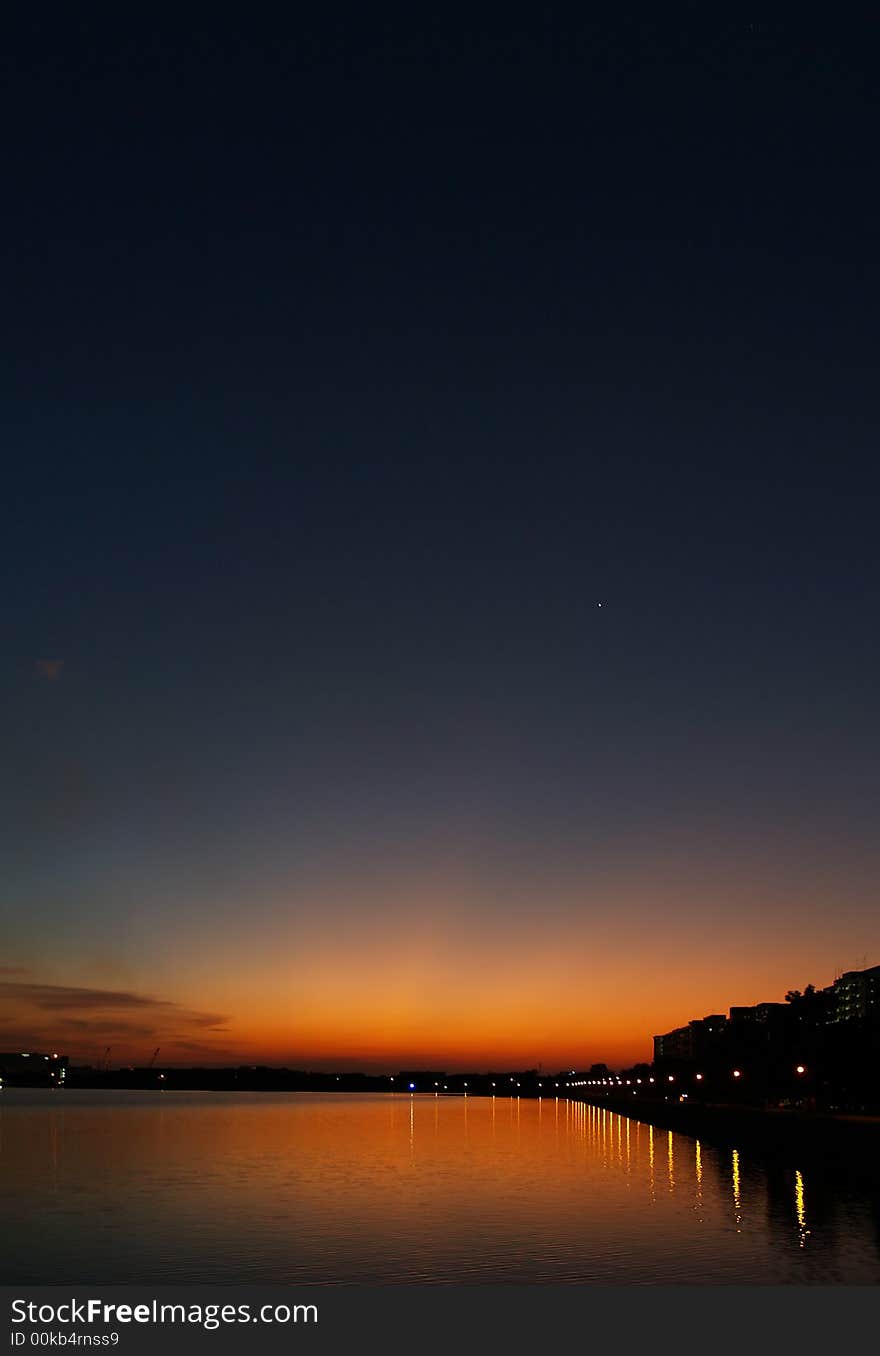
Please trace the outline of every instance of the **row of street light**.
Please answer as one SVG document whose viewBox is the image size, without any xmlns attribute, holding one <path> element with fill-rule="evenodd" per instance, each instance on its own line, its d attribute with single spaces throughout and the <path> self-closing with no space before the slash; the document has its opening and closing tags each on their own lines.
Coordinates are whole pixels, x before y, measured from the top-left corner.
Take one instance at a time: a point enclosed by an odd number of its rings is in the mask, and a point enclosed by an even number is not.
<svg viewBox="0 0 880 1356">
<path fill-rule="evenodd" d="M 567 1088 L 588 1086 L 617 1087 L 630 1086 L 634 1083 L 640 1085 L 644 1082 L 655 1084 L 656 1080 L 654 1076 L 650 1076 L 645 1080 L 639 1077 L 634 1079 L 612 1076 L 608 1078 L 576 1080 L 565 1084 Z M 794 1073 L 799 1076 L 805 1075 L 808 1069 L 802 1064 L 797 1064 L 794 1068 Z M 743 1070 L 734 1067 L 731 1071 L 731 1076 L 738 1080 L 744 1076 Z M 705 1076 L 702 1072 L 698 1072 L 693 1075 L 695 1081 L 700 1082 L 704 1080 Z M 679 1076 L 671 1074 L 666 1076 L 667 1083 L 674 1083 Z"/>
<path fill-rule="evenodd" d="M 556 1088 L 605 1087 L 615 1089 L 619 1087 L 645 1084 L 654 1085 L 657 1081 L 654 1075 L 645 1078 L 637 1077 L 633 1079 L 614 1075 L 606 1078 L 570 1080 L 561 1084 L 557 1081 L 552 1085 Z M 680 1079 L 686 1079 L 687 1075 L 668 1074 L 665 1078 L 666 1082 L 671 1084 Z M 731 1078 L 738 1080 L 744 1076 L 743 1070 L 734 1067 L 731 1071 Z M 800 1077 L 807 1073 L 806 1067 L 799 1063 L 794 1068 L 794 1073 Z M 692 1076 L 696 1082 L 703 1082 L 706 1076 L 701 1072 L 697 1072 Z M 434 1089 L 448 1091 L 448 1085 L 434 1082 Z M 519 1088 L 521 1083 L 510 1075 L 510 1083 Z M 407 1089 L 413 1093 L 416 1089 L 416 1083 L 410 1082 Z M 496 1089 L 496 1081 L 491 1081 L 491 1089 Z M 538 1090 L 543 1089 L 543 1082 L 538 1081 Z M 464 1091 L 469 1087 L 466 1080 L 463 1084 Z M 395 1081 L 393 1075 L 390 1080 L 393 1085 Z M 661 1085 L 664 1080 L 660 1078 Z"/>
</svg>

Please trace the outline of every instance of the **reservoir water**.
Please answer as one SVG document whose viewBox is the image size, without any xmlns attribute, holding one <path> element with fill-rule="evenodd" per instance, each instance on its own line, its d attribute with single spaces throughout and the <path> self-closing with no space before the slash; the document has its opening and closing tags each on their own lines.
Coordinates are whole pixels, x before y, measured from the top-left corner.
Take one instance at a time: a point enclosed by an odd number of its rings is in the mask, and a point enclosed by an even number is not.
<svg viewBox="0 0 880 1356">
<path fill-rule="evenodd" d="M 834 1189 L 798 1164 L 766 1166 L 733 1149 L 720 1149 L 583 1104 L 564 1100 L 468 1099 L 424 1096 L 7 1090 L 0 1092 L 0 1176 L 3 1198 L 0 1277 L 4 1283 L 433 1283 L 879 1283 L 880 1265 L 876 1203 L 856 1190 Z"/>
</svg>

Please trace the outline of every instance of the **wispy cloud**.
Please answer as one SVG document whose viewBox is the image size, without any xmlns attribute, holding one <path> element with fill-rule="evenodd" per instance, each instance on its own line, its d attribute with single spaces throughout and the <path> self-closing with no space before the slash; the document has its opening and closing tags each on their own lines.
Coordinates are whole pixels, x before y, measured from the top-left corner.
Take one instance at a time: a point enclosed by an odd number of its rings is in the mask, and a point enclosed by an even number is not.
<svg viewBox="0 0 880 1356">
<path fill-rule="evenodd" d="M 148 1039 L 184 1046 L 191 1037 L 203 1037 L 226 1032 L 228 1019 L 223 1015 L 189 1008 L 182 1004 L 129 990 L 117 990 L 0 980 L 0 1049 L 12 1041 L 12 1049 L 24 1042 L 34 1046 L 68 1044 L 70 1054 L 82 1050 L 92 1051 L 97 1040 L 124 1047 L 133 1041 Z"/>
<path fill-rule="evenodd" d="M 162 1000 L 129 991 L 108 990 L 33 983 L 0 983 L 0 997 L 4 994 L 45 1010 L 55 1011 L 88 1009 L 105 1011 L 132 1008 L 168 1008 L 176 1006 L 166 1000 Z"/>
</svg>

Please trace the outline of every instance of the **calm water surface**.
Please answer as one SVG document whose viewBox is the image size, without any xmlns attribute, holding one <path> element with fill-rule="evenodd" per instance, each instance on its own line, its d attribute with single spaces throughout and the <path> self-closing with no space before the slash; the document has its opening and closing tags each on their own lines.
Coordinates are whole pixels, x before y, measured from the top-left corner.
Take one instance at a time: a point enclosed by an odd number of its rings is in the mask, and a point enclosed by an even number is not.
<svg viewBox="0 0 880 1356">
<path fill-rule="evenodd" d="M 766 1169 L 737 1152 L 719 1149 L 579 1103 L 368 1095 L 6 1091 L 0 1092 L 0 1178 L 3 1184 L 0 1279 L 11 1282 L 262 1282 L 879 1283 L 880 1265 L 877 1225 L 868 1200 L 837 1193 L 795 1167 Z"/>
</svg>

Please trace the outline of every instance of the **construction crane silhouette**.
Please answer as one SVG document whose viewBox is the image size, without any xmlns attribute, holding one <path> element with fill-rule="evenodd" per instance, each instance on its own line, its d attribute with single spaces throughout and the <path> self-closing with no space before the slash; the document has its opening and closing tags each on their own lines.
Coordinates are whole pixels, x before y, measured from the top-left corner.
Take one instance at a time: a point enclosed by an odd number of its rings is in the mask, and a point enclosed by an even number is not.
<svg viewBox="0 0 880 1356">
<path fill-rule="evenodd" d="M 151 1069 L 153 1067 L 156 1058 L 161 1048 L 157 1046 L 147 1064 L 147 1068 Z"/>
</svg>

